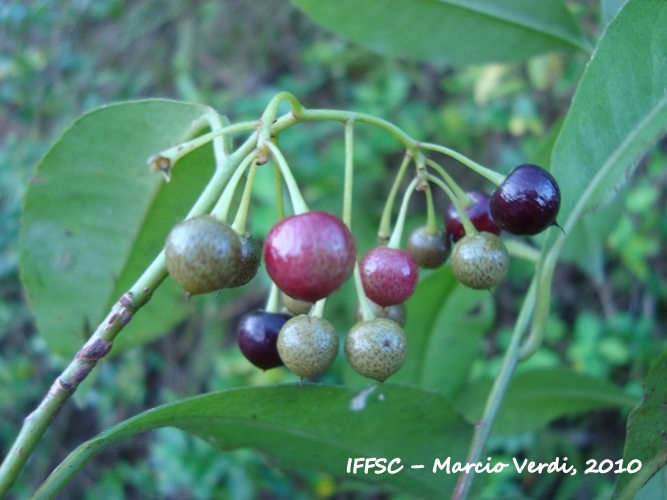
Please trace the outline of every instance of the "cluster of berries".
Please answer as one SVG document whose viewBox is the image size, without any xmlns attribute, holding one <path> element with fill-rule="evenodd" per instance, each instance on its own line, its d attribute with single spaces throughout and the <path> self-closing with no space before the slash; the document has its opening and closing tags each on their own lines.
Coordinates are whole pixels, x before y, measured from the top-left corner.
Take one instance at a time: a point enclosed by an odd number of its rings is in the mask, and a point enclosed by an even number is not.
<svg viewBox="0 0 667 500">
<path fill-rule="evenodd" d="M 474 289 L 488 289 L 503 281 L 509 266 L 509 254 L 499 236 L 502 230 L 517 235 L 534 235 L 555 224 L 560 202 L 560 192 L 556 181 L 546 170 L 534 165 L 521 165 L 513 170 L 491 196 L 481 192 L 468 193 L 462 210 L 476 230 L 475 234 L 466 234 L 460 212 L 452 205 L 444 212 L 445 231 L 437 230 L 432 235 L 425 226 L 416 229 L 408 238 L 407 250 L 382 246 L 371 248 L 359 261 L 359 277 L 374 318 L 366 321 L 358 310 L 358 322 L 345 337 L 344 352 L 351 366 L 363 376 L 382 382 L 401 368 L 407 355 L 407 340 L 403 328 L 406 318 L 404 303 L 414 293 L 418 278 L 418 267 L 433 269 L 442 265 L 450 258 L 453 273 L 460 282 Z M 340 288 L 353 275 L 357 261 L 357 245 L 348 227 L 338 218 L 325 212 L 311 211 L 284 218 L 271 229 L 264 242 L 263 255 L 268 274 L 282 292 L 283 304 L 290 314 L 259 311 L 249 313 L 238 324 L 238 340 L 240 349 L 251 362 L 264 370 L 284 365 L 303 378 L 320 375 L 333 363 L 339 348 L 339 336 L 329 321 L 311 314 L 314 304 Z M 227 224 L 211 216 L 202 216 L 186 220 L 174 227 L 167 239 L 165 253 L 167 269 L 175 281 L 189 293 L 196 294 L 245 285 L 254 277 L 259 267 L 262 251 L 256 239 L 248 233 L 239 235 Z"/>
</svg>

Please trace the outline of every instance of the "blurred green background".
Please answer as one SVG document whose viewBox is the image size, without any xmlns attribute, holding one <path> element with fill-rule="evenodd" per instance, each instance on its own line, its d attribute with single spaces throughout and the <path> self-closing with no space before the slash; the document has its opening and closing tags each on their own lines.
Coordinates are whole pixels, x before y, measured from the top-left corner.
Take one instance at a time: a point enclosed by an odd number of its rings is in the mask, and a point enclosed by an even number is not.
<svg viewBox="0 0 667 500">
<path fill-rule="evenodd" d="M 521 63 L 457 68 L 382 58 L 320 29 L 287 2 L 98 0 L 63 2 L 36 1 L 0 3 L 0 412 L 0 456 L 10 447 L 24 417 L 34 408 L 67 361 L 50 354 L 35 329 L 18 277 L 18 238 L 22 195 L 30 181 L 37 160 L 80 113 L 119 100 L 159 97 L 206 103 L 234 121 L 258 118 L 270 98 L 279 90 L 290 90 L 308 107 L 324 107 L 369 112 L 393 122 L 415 137 L 444 144 L 502 172 L 541 154 L 551 129 L 565 111 L 586 62 L 586 54 L 546 54 Z M 606 242 L 602 277 L 574 264 L 563 264 L 556 273 L 552 314 L 545 347 L 521 368 L 562 366 L 607 379 L 638 396 L 648 365 L 665 346 L 666 242 L 666 142 L 641 164 L 638 174 L 623 193 L 624 211 Z M 102 362 L 74 398 L 60 413 L 13 490 L 16 498 L 25 498 L 73 447 L 109 426 L 152 406 L 207 391 L 296 380 L 283 369 L 261 373 L 243 358 L 235 344 L 233 325 L 244 312 L 265 304 L 268 280 L 264 271 L 250 287 L 190 301 L 191 316 L 157 342 Z M 222 455 L 187 434 L 166 429 L 117 445 L 97 456 L 70 484 L 61 498 L 356 498 L 385 498 L 392 495 L 383 488 L 301 471 L 280 472 L 249 449 Z M 565 454 L 573 462 L 622 456 L 626 413 L 611 409 L 556 421 L 544 430 L 491 441 L 494 457 L 529 456 L 532 461 Z M 308 201 L 315 207 L 339 212 L 342 204 L 342 135 L 338 128 L 317 125 L 281 144 Z M 354 226 L 362 251 L 372 246 L 384 199 L 402 155 L 389 137 L 361 127 L 355 141 L 357 168 Z M 580 475 L 566 482 L 548 475 L 533 483 L 530 476 L 506 474 L 490 477 L 483 493 L 487 498 L 604 498 L 612 491 L 614 475 Z M 474 370 L 478 376 L 495 374 L 529 276 L 530 267 L 514 264 L 509 278 L 494 294 L 498 315 Z M 263 236 L 274 222 L 272 177 L 259 175 L 251 217 L 253 233 Z M 326 308 L 341 332 L 351 324 L 354 306 L 352 294 L 338 294 Z M 590 37 L 599 37 L 601 19 L 597 2 L 577 2 L 571 6 Z M 456 164 L 445 164 L 463 185 L 472 190 L 486 185 Z M 424 222 L 424 208 L 414 201 L 407 228 Z M 339 382 L 344 365 L 340 359 L 322 381 Z M 442 213 L 446 201 L 437 195 L 437 209 Z"/>
</svg>

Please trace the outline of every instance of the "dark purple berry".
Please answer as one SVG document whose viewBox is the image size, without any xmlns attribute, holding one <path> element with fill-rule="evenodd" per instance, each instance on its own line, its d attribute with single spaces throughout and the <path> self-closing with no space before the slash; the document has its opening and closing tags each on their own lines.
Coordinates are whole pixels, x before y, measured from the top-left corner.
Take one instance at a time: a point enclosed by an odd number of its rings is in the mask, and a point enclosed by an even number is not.
<svg viewBox="0 0 667 500">
<path fill-rule="evenodd" d="M 558 184 L 552 175 L 544 169 L 535 165 L 525 164 L 514 168 L 493 194 L 490 201 L 491 214 L 499 227 L 512 234 L 519 235 L 535 235 L 552 225 L 556 225 L 556 218 L 560 206 L 561 196 Z"/>
<path fill-rule="evenodd" d="M 472 191 L 467 193 L 473 203 L 463 210 L 469 218 L 476 229 L 481 232 L 489 232 L 500 236 L 501 230 L 491 216 L 489 204 L 490 196 L 486 193 L 482 191 Z M 448 234 L 455 242 L 461 239 L 465 234 L 464 228 L 454 204 L 450 203 L 445 212 L 444 218 L 445 228 Z"/>
<path fill-rule="evenodd" d="M 339 219 L 329 213 L 313 211 L 283 219 L 274 226 L 267 235 L 264 245 L 264 258 L 268 274 L 280 289 L 292 298 L 308 302 L 315 302 L 330 295 L 347 281 L 353 272 L 357 253 L 355 240 L 346 225 Z"/>
<path fill-rule="evenodd" d="M 277 351 L 277 340 L 279 332 L 282 327 L 291 316 L 284 314 L 272 313 L 261 311 L 256 311 L 246 314 L 241 320 L 237 328 L 238 336 L 238 344 L 241 351 L 250 362 L 261 369 L 266 370 L 284 365 Z"/>
<path fill-rule="evenodd" d="M 413 257 L 406 251 L 399 249 L 380 246 L 373 248 L 366 253 L 359 264 L 361 279 L 365 293 L 370 300 L 383 307 L 404 303 L 414 292 L 418 278 L 418 266 Z"/>
<path fill-rule="evenodd" d="M 437 229 L 435 234 L 429 234 L 426 227 L 422 226 L 415 229 L 410 235 L 407 242 L 407 250 L 413 257 L 419 267 L 430 269 L 434 269 L 445 263 L 450 253 L 450 247 L 449 240 L 441 229 Z"/>
</svg>

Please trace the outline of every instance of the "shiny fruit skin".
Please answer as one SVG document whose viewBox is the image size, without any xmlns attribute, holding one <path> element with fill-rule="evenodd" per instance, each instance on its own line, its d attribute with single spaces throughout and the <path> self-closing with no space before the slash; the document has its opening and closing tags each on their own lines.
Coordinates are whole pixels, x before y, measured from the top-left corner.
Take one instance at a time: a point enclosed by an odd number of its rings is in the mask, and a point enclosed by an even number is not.
<svg viewBox="0 0 667 500">
<path fill-rule="evenodd" d="M 249 232 L 239 236 L 241 252 L 241 262 L 237 273 L 234 279 L 228 287 L 233 288 L 243 286 L 252 280 L 257 273 L 261 262 L 261 245 Z"/>
<path fill-rule="evenodd" d="M 403 303 L 414 293 L 418 278 L 418 267 L 413 257 L 404 250 L 379 246 L 371 249 L 366 253 L 359 264 L 362 283 L 366 296 L 380 306 L 385 307 Z"/>
<path fill-rule="evenodd" d="M 269 231 L 264 244 L 264 258 L 268 274 L 280 289 L 292 298 L 308 302 L 315 302 L 328 296 L 342 286 L 350 277 L 354 269 L 357 250 L 353 235 L 341 220 L 334 216 L 324 212 L 313 211 L 288 217 L 280 221 Z"/>
<path fill-rule="evenodd" d="M 499 235 L 502 231 L 491 215 L 489 205 L 490 195 L 482 191 L 471 191 L 466 194 L 472 199 L 473 203 L 463 210 L 469 218 L 476 229 L 481 232 L 488 232 Z M 446 231 L 450 238 L 455 242 L 461 239 L 466 234 L 462 223 L 454 205 L 450 203 L 445 211 L 444 220 Z"/>
<path fill-rule="evenodd" d="M 165 246 L 165 259 L 167 270 L 175 281 L 185 290 L 191 294 L 199 294 L 215 291 L 229 286 L 235 277 L 241 262 L 241 250 L 238 235 L 229 225 L 210 216 L 202 216 L 188 219 L 176 225 L 169 234 Z"/>
<path fill-rule="evenodd" d="M 456 243 L 450 261 L 453 273 L 460 282 L 471 288 L 480 290 L 489 289 L 501 282 L 506 275 L 509 267 L 509 254 L 502 240 L 497 236 L 491 233 L 482 232 L 472 236 L 466 236 Z"/>
<path fill-rule="evenodd" d="M 427 269 L 434 269 L 439 267 L 445 263 L 450 254 L 450 247 L 449 240 L 443 231 L 438 229 L 434 235 L 428 234 L 426 227 L 422 226 L 415 229 L 408 238 L 407 245 L 407 250 L 413 257 L 419 267 Z"/>
<path fill-rule="evenodd" d="M 237 328 L 237 339 L 240 350 L 251 363 L 260 368 L 266 370 L 284 365 L 277 351 L 277 340 L 280 329 L 291 317 L 290 315 L 260 311 L 254 311 L 245 315 L 240 321 Z"/>
<path fill-rule="evenodd" d="M 536 235 L 556 223 L 556 218 L 560 207 L 561 195 L 559 187 L 554 177 L 546 170 L 536 165 L 526 164 L 517 167 L 510 172 L 504 181 L 494 192 L 490 201 L 491 214 L 499 227 L 512 234 L 526 236 Z"/>
<path fill-rule="evenodd" d="M 279 332 L 277 344 L 278 352 L 284 364 L 293 372 L 301 378 L 313 377 L 324 373 L 334 361 L 338 352 L 339 340 L 337 333 L 329 321 L 319 318 L 303 315 L 292 317 L 285 323 Z"/>
<path fill-rule="evenodd" d="M 365 377 L 382 382 L 398 371 L 403 365 L 407 356 L 408 347 L 406 335 L 403 330 L 396 322 L 382 318 L 377 318 L 373 320 L 357 323 L 347 334 L 344 348 L 347 360 L 355 371 Z"/>
</svg>

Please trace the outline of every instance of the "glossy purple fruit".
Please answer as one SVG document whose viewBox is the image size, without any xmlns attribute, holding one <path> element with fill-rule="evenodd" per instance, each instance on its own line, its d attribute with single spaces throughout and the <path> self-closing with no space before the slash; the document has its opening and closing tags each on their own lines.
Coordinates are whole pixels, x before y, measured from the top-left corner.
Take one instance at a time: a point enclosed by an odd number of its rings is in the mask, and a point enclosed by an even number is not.
<svg viewBox="0 0 667 500">
<path fill-rule="evenodd" d="M 276 224 L 267 235 L 264 245 L 264 258 L 268 274 L 280 289 L 292 298 L 309 302 L 315 302 L 330 295 L 347 281 L 353 272 L 357 253 L 355 240 L 346 225 L 339 218 L 324 212 L 314 211 L 286 218 Z"/>
<path fill-rule="evenodd" d="M 489 232 L 498 235 L 501 233 L 501 229 L 496 223 L 491 215 L 489 206 L 490 196 L 486 193 L 482 191 L 471 191 L 466 194 L 472 199 L 473 203 L 463 210 L 467 215 L 476 229 L 481 232 Z M 449 203 L 444 215 L 444 220 L 446 232 L 455 242 L 461 239 L 465 235 L 465 231 L 457 211 L 453 203 Z"/>
<path fill-rule="evenodd" d="M 503 182 L 491 196 L 490 205 L 491 214 L 499 227 L 512 234 L 519 235 L 535 235 L 552 225 L 556 225 L 556 219 L 560 206 L 561 196 L 559 187 L 553 176 L 546 170 L 536 165 L 524 164 L 513 169 Z"/>
<path fill-rule="evenodd" d="M 404 303 L 414 292 L 418 278 L 418 266 L 412 255 L 404 250 L 381 246 L 372 248 L 365 254 L 360 263 L 360 271 L 361 279 L 365 293 L 370 300 L 383 307 Z"/>
<path fill-rule="evenodd" d="M 279 332 L 282 327 L 291 316 L 284 314 L 272 313 L 261 311 L 254 311 L 245 315 L 241 320 L 237 328 L 238 344 L 241 351 L 250 362 L 261 369 L 266 370 L 284 365 L 277 351 L 277 340 Z"/>
</svg>

